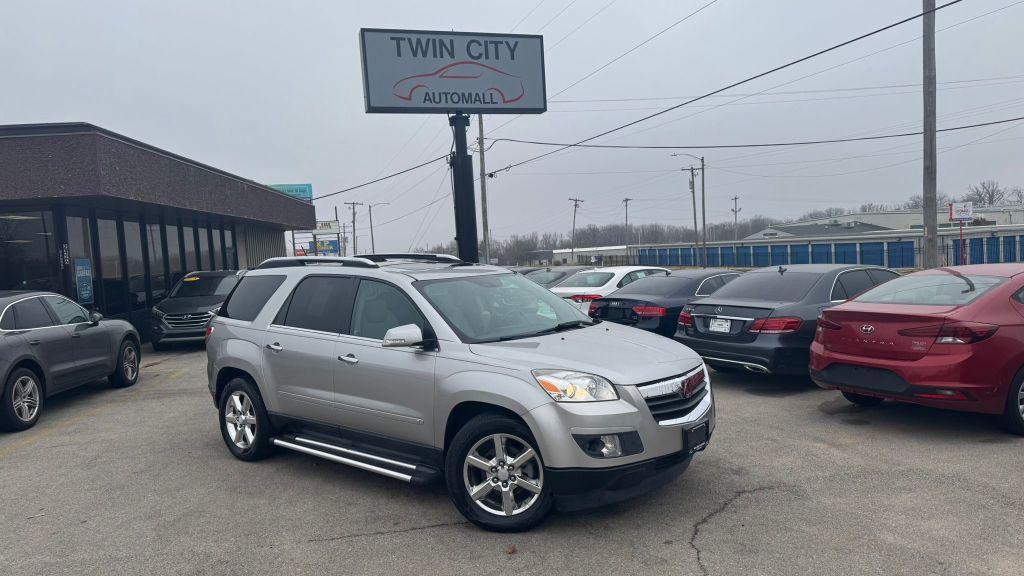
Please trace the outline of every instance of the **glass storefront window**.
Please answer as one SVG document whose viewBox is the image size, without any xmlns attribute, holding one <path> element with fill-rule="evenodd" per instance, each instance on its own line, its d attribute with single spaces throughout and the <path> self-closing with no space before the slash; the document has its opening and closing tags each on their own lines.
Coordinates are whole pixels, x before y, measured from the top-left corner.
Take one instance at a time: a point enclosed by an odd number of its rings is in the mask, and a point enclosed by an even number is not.
<svg viewBox="0 0 1024 576">
<path fill-rule="evenodd" d="M 164 265 L 163 248 L 163 242 L 161 232 L 161 225 L 158 223 L 151 223 L 146 226 L 148 231 L 147 235 L 150 277 L 150 286 L 154 302 L 162 299 L 166 296 L 167 288 L 167 279 Z"/>
<path fill-rule="evenodd" d="M 224 241 L 226 258 L 225 265 L 225 269 L 237 269 L 237 262 L 234 245 L 234 238 L 233 231 L 229 226 L 225 226 L 224 231 Z"/>
<path fill-rule="evenodd" d="M 210 260 L 211 262 L 210 252 L 209 237 L 207 229 L 205 226 L 199 226 L 197 230 L 199 237 L 199 252 L 200 264 L 196 269 L 205 270 L 211 270 Z"/>
<path fill-rule="evenodd" d="M 182 232 L 184 239 L 184 245 L 186 260 L 186 273 L 202 269 L 198 264 L 198 259 L 196 251 L 195 237 L 193 227 L 188 224 L 182 227 Z"/>
<path fill-rule="evenodd" d="M 179 242 L 179 230 L 176 224 L 166 224 L 165 228 L 167 247 L 167 255 L 169 264 L 170 276 L 169 286 L 174 284 L 179 279 L 183 276 L 180 247 Z"/>
<path fill-rule="evenodd" d="M 97 231 L 99 244 L 104 300 L 104 307 L 100 311 L 107 316 L 128 312 L 127 297 L 127 288 L 121 260 L 121 253 L 118 240 L 117 225 L 113 217 L 97 217 Z"/>
<path fill-rule="evenodd" d="M 219 227 L 211 227 L 211 233 L 213 242 L 211 251 L 212 255 L 211 262 L 212 260 L 213 269 L 218 270 L 225 269 L 223 258 L 221 232 Z"/>
<path fill-rule="evenodd" d="M 72 283 L 68 295 L 74 298 L 78 303 L 87 306 L 96 304 L 98 283 L 96 262 L 93 255 L 91 231 L 88 217 L 82 216 L 68 216 L 66 220 L 68 235 L 68 241 L 70 264 L 72 271 Z"/>
<path fill-rule="evenodd" d="M 127 267 L 129 286 L 130 309 L 135 310 L 146 306 L 145 271 L 140 222 L 126 219 L 123 223 L 125 240 L 125 248 L 127 259 Z"/>
<path fill-rule="evenodd" d="M 0 212 L 0 289 L 24 289 L 56 291 L 60 285 L 58 273 L 57 249 L 55 240 L 52 213 L 47 211 Z"/>
</svg>

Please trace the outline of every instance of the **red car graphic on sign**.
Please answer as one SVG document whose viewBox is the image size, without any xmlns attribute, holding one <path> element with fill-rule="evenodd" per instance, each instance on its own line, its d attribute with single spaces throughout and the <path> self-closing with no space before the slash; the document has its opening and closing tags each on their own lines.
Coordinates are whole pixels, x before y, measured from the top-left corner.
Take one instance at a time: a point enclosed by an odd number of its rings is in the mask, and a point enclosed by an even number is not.
<svg viewBox="0 0 1024 576">
<path fill-rule="evenodd" d="M 461 61 L 447 65 L 432 72 L 410 76 L 397 81 L 393 88 L 394 95 L 402 100 L 411 101 L 418 90 L 442 90 L 447 91 L 466 90 L 465 81 L 473 81 L 473 88 L 482 92 L 496 94 L 502 104 L 510 104 L 519 100 L 525 95 L 525 89 L 520 77 L 481 63 L 469 61 Z M 487 86 L 481 89 L 480 85 Z"/>
</svg>

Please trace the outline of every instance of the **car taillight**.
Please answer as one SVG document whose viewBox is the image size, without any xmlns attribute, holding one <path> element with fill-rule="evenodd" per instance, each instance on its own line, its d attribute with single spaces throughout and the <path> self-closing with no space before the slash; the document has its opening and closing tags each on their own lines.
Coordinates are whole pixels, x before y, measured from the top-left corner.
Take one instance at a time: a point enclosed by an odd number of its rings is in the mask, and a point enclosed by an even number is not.
<svg viewBox="0 0 1024 576">
<path fill-rule="evenodd" d="M 679 313 L 678 321 L 678 325 L 686 327 L 693 327 L 693 318 L 690 312 L 683 311 Z"/>
<path fill-rule="evenodd" d="M 599 303 L 596 301 L 591 301 L 588 311 L 588 315 L 591 317 L 596 317 L 597 312 L 600 307 Z"/>
<path fill-rule="evenodd" d="M 635 306 L 631 309 L 638 317 L 662 317 L 666 315 L 666 309 L 659 306 Z"/>
<path fill-rule="evenodd" d="M 819 317 L 818 321 L 817 326 L 823 329 L 834 330 L 842 330 L 842 325 L 827 319 L 823 317 Z"/>
<path fill-rule="evenodd" d="M 587 294 L 582 295 L 574 295 L 569 298 L 574 302 L 581 303 L 590 302 L 601 298 L 601 295 Z"/>
<path fill-rule="evenodd" d="M 798 331 L 802 324 L 802 319 L 797 317 L 778 317 L 770 318 L 762 318 L 755 320 L 749 329 L 750 332 L 770 334 L 777 334 L 790 333 Z"/>
<path fill-rule="evenodd" d="M 982 341 L 994 335 L 999 326 L 978 322 L 954 321 L 941 324 L 900 330 L 899 334 L 904 336 L 919 337 L 935 337 L 935 344 L 970 344 Z"/>
<path fill-rule="evenodd" d="M 204 336 L 204 341 L 207 341 L 213 333 L 214 331 L 214 326 L 209 324 L 206 328 Z"/>
</svg>

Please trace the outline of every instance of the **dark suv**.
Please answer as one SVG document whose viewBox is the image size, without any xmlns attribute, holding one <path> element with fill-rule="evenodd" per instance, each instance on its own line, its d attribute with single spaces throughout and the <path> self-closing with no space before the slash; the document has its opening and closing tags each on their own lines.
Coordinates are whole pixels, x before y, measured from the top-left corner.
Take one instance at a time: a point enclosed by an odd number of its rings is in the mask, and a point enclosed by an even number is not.
<svg viewBox="0 0 1024 576">
<path fill-rule="evenodd" d="M 206 324 L 220 308 L 227 296 L 237 283 L 241 273 L 237 271 L 224 271 L 192 272 L 183 277 L 171 290 L 168 297 L 153 307 L 151 311 L 151 340 L 154 350 L 158 350 L 170 342 L 200 341 L 204 338 Z"/>
</svg>

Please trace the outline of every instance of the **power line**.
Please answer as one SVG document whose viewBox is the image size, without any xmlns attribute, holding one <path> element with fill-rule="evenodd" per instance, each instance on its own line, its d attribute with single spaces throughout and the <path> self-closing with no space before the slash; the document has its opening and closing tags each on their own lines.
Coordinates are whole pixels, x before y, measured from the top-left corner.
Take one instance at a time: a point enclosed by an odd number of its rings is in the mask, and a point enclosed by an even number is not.
<svg viewBox="0 0 1024 576">
<path fill-rule="evenodd" d="M 444 199 L 447 195 L 441 195 L 430 202 L 392 219 L 376 225 L 378 228 L 405 218 L 439 202 Z M 438 190 L 439 190 L 444 181 L 444 177 L 438 186 Z M 447 178 L 448 174 L 446 171 L 445 178 Z"/>
<path fill-rule="evenodd" d="M 537 35 L 545 29 L 565 12 L 579 0 L 572 0 L 544 24 L 536 30 Z"/>
<path fill-rule="evenodd" d="M 448 154 L 434 158 L 425 162 L 382 177 L 353 186 L 334 192 L 315 197 L 313 201 L 345 193 L 357 189 L 385 180 L 407 173 L 430 164 L 447 158 Z"/>
<path fill-rule="evenodd" d="M 923 17 L 926 12 L 922 12 L 914 15 L 805 56 L 707 93 L 703 95 L 669 107 L 579 141 L 573 144 L 510 164 L 497 171 L 508 170 L 544 158 L 562 150 L 577 146 L 649 120 L 693 103 L 796 65 L 878 34 Z M 927 12 L 931 13 L 964 1 L 962 0 L 951 0 Z"/>
<path fill-rule="evenodd" d="M 622 145 L 600 144 L 563 143 L 501 138 L 492 140 L 496 142 L 500 141 L 523 144 L 561 147 L 560 150 L 571 148 L 622 149 L 645 150 L 711 149 L 757 148 L 772 147 L 796 146 L 878 140 L 922 135 L 923 131 L 916 131 L 893 134 L 817 140 L 763 143 L 726 144 L 710 145 Z M 988 126 L 1024 120 L 1023 116 L 981 123 L 945 128 L 937 132 L 947 132 Z"/>
<path fill-rule="evenodd" d="M 540 0 L 537 4 L 522 17 L 510 30 L 510 32 L 514 32 L 527 19 L 543 4 L 544 4 L 545 0 Z"/>
</svg>

